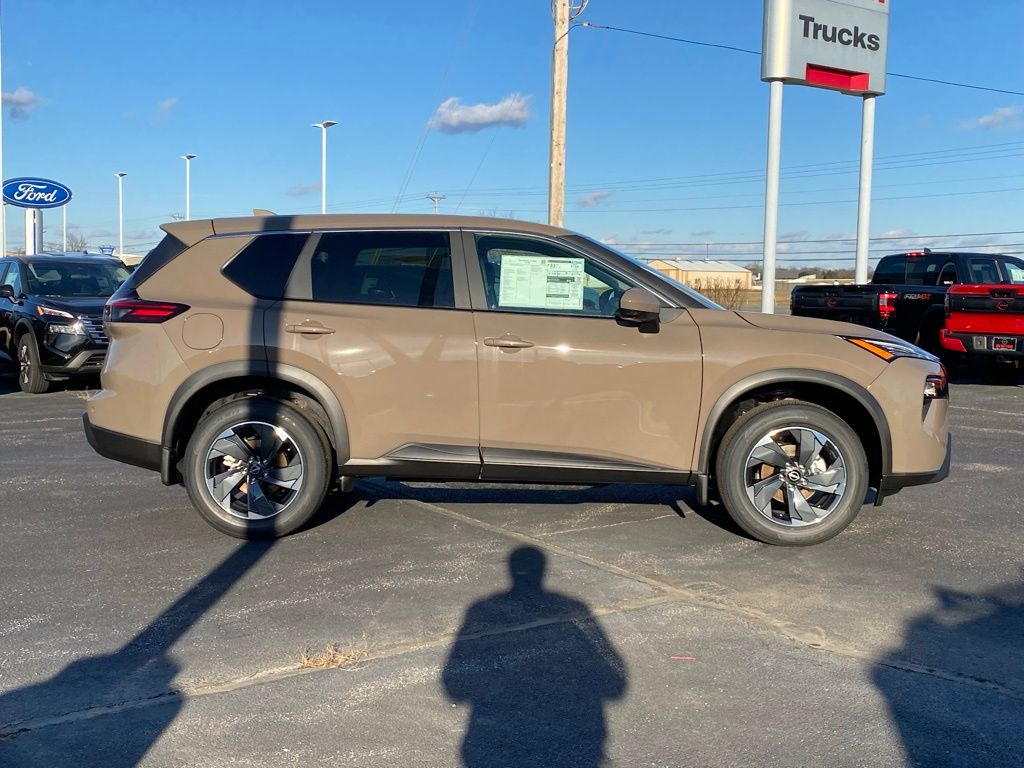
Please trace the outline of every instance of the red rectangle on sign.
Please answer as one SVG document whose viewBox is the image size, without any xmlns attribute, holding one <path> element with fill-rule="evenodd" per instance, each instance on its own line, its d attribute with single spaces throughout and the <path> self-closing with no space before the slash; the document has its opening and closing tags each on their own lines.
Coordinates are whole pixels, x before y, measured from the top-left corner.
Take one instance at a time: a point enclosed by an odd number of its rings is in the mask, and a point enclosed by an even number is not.
<svg viewBox="0 0 1024 768">
<path fill-rule="evenodd" d="M 869 74 L 854 72 L 808 64 L 806 68 L 805 79 L 808 84 L 833 89 L 847 91 L 867 91 L 869 87 Z"/>
</svg>

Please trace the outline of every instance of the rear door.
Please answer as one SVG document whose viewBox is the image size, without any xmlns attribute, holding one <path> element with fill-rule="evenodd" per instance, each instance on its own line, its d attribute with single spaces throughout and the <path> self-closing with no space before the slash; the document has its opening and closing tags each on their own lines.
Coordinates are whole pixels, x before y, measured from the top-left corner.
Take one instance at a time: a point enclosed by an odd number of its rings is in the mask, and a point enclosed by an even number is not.
<svg viewBox="0 0 1024 768">
<path fill-rule="evenodd" d="M 441 477 L 477 477 L 480 468 L 475 334 L 458 238 L 447 231 L 334 231 L 311 234 L 289 278 L 284 299 L 265 314 L 266 345 L 271 366 L 282 362 L 313 374 L 332 388 L 345 412 L 350 442 L 350 469 L 355 473 L 419 475 Z"/>
<path fill-rule="evenodd" d="M 500 233 L 466 233 L 464 239 L 469 269 L 479 356 L 481 450 L 484 479 L 604 479 L 681 481 L 691 467 L 702 375 L 700 338 L 697 327 L 685 308 L 666 309 L 656 331 L 620 323 L 614 316 L 621 293 L 636 285 L 624 272 L 588 254 L 551 239 Z"/>
</svg>

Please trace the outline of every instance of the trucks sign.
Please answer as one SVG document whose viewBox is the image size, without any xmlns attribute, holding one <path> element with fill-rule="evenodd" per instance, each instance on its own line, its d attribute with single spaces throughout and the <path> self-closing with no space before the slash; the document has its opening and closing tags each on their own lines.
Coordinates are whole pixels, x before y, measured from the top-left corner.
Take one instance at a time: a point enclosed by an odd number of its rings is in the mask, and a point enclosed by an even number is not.
<svg viewBox="0 0 1024 768">
<path fill-rule="evenodd" d="M 72 194 L 70 189 L 64 185 L 52 180 L 30 177 L 21 177 L 4 181 L 2 189 L 3 202 L 19 207 L 40 209 L 61 207 L 70 201 Z"/>
<path fill-rule="evenodd" d="M 765 4 L 762 79 L 838 90 L 853 95 L 881 95 L 885 92 L 890 0 L 766 0 Z"/>
</svg>

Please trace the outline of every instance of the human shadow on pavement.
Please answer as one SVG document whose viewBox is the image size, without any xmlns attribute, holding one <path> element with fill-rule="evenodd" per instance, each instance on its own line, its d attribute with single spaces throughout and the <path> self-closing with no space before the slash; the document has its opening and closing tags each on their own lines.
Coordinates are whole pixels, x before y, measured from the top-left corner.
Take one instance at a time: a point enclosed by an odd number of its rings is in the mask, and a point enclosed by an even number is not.
<svg viewBox="0 0 1024 768">
<path fill-rule="evenodd" d="M 1024 765 L 1024 580 L 980 594 L 966 594 L 947 589 L 936 589 L 938 607 L 913 619 L 907 627 L 902 646 L 888 653 L 873 669 L 873 681 L 884 696 L 906 751 L 908 765 L 918 768 L 937 766 L 982 767 Z"/>
<path fill-rule="evenodd" d="M 460 752 L 467 768 L 510 766 L 599 766 L 604 758 L 607 733 L 604 703 L 621 698 L 627 689 L 627 671 L 621 658 L 584 602 L 543 588 L 546 556 L 534 547 L 521 547 L 509 555 L 510 589 L 483 598 L 469 608 L 441 676 L 446 692 L 453 701 L 470 706 L 468 726 Z"/>
<path fill-rule="evenodd" d="M 135 767 L 177 716 L 185 701 L 175 691 L 173 681 L 180 669 L 170 650 L 270 549 L 273 542 L 245 542 L 124 645 L 112 653 L 75 660 L 49 680 L 0 695 L 0 765 L 5 768 L 102 766 L 106 768 L 130 768 Z"/>
</svg>

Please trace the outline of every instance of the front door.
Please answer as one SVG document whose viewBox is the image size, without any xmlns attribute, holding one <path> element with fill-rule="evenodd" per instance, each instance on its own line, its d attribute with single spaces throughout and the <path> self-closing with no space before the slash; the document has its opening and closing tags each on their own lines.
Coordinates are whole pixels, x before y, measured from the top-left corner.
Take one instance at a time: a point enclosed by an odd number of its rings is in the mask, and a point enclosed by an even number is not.
<svg viewBox="0 0 1024 768">
<path fill-rule="evenodd" d="M 285 299 L 267 311 L 265 319 L 266 344 L 272 367 L 278 361 L 312 373 L 334 390 L 345 413 L 349 436 L 350 467 L 341 467 L 342 474 L 388 474 L 477 477 L 480 468 L 475 338 L 464 267 L 452 247 L 452 236 L 446 231 L 325 232 L 311 235 L 289 279 Z"/>
<path fill-rule="evenodd" d="M 481 447 L 484 479 L 510 479 L 529 476 L 562 480 L 613 475 L 628 479 L 659 479 L 678 482 L 691 468 L 701 389 L 701 347 L 697 327 L 685 308 L 667 308 L 657 329 L 621 323 L 615 316 L 619 295 L 636 284 L 611 265 L 551 239 L 482 233 L 464 237 L 470 276 L 479 359 Z"/>
</svg>

